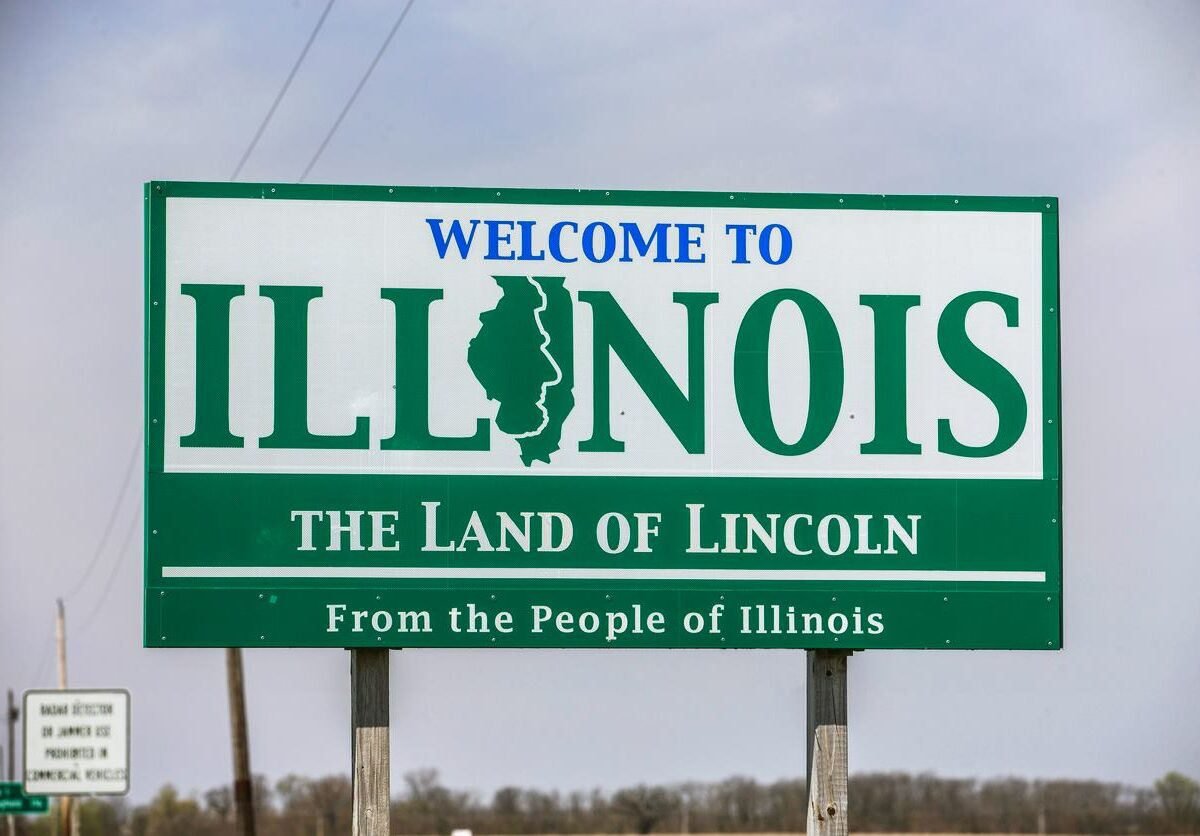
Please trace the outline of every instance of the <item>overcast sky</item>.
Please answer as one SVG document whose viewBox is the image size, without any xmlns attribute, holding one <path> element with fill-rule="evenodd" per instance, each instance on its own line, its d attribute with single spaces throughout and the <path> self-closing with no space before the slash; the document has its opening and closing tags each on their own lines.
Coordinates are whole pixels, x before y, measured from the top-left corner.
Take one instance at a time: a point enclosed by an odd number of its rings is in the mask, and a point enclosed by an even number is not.
<svg viewBox="0 0 1200 836">
<path fill-rule="evenodd" d="M 1197 543 L 1200 401 L 1200 3 L 483 3 L 419 1 L 308 180 L 346 183 L 904 193 L 1051 194 L 1061 199 L 1066 649 L 1061 652 L 871 652 L 851 658 L 850 769 L 932 771 L 944 775 L 1096 778 L 1145 784 L 1172 768 L 1200 777 L 1200 548 Z M 149 179 L 227 180 L 324 7 L 324 2 L 0 2 L 0 581 L 0 688 L 48 687 L 56 681 L 50 643 L 55 596 L 67 596 L 71 685 L 129 688 L 133 695 L 133 797 L 143 799 L 168 780 L 191 792 L 228 781 L 231 768 L 222 652 L 141 649 L 141 453 L 122 502 L 116 503 L 142 424 L 142 183 Z M 748 775 L 767 780 L 804 774 L 804 659 L 802 651 L 405 651 L 392 655 L 394 787 L 405 770 L 436 766 L 450 785 L 487 792 L 509 783 L 564 789 Z M 245 654 L 253 769 L 272 777 L 349 771 L 347 652 L 256 649 Z M 242 179 L 289 181 L 302 172 L 399 12 L 398 2 L 337 2 Z"/>
</svg>

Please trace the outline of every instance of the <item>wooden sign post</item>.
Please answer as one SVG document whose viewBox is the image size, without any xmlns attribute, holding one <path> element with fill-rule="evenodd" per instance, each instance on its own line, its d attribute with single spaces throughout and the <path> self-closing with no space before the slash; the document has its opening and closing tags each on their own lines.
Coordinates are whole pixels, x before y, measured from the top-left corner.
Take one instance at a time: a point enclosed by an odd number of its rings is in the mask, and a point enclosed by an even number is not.
<svg viewBox="0 0 1200 836">
<path fill-rule="evenodd" d="M 241 649 L 236 647 L 228 647 L 226 651 L 227 686 L 229 698 L 234 782 L 233 789 L 236 821 L 238 836 L 256 836 L 256 818 L 253 794 L 253 779 L 251 774 L 245 698 L 244 676 Z"/>
<path fill-rule="evenodd" d="M 807 650 L 807 790 L 808 794 L 807 829 L 808 836 L 846 836 L 848 832 L 847 687 L 848 650 Z"/>
<path fill-rule="evenodd" d="M 352 836 L 390 836 L 390 735 L 389 712 L 389 650 L 382 648 L 351 649 L 352 798 Z"/>
</svg>

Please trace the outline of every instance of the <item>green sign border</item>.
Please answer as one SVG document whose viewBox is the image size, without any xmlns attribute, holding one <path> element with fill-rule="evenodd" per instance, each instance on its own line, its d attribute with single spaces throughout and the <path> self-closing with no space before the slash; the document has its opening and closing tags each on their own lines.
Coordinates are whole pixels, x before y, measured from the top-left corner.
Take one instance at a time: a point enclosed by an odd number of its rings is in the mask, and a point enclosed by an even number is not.
<svg viewBox="0 0 1200 836">
<path fill-rule="evenodd" d="M 952 619 L 967 641 L 947 639 L 944 645 L 926 640 L 886 646 L 916 647 L 1058 649 L 1062 647 L 1062 585 L 1063 525 L 1061 480 L 1062 460 L 1061 357 L 1058 198 L 1045 196 L 903 195 L 483 188 L 160 181 L 144 184 L 145 260 L 145 457 L 146 462 L 144 564 L 145 579 L 144 638 L 145 646 L 224 646 L 208 640 L 167 639 L 163 609 L 168 589 L 157 590 L 157 629 L 151 631 L 152 591 L 149 545 L 154 517 L 149 485 L 155 474 L 163 474 L 165 375 L 165 236 L 167 199 L 184 197 L 280 200 L 330 200 L 387 202 L 476 203 L 597 206 L 728 207 L 771 209 L 973 212 L 1034 212 L 1042 215 L 1043 433 L 1043 482 L 1054 483 L 1057 494 L 1057 583 L 1055 589 L 1013 594 L 1027 603 L 1017 608 L 1044 624 L 1046 602 L 1057 610 L 1057 622 L 1048 641 L 1041 626 L 1007 645 L 965 628 L 974 607 L 998 616 L 1003 612 L 993 584 L 980 584 L 977 592 L 953 590 L 961 616 Z M 838 647 L 837 639 L 826 637 L 799 644 L 772 639 L 750 640 L 735 646 Z M 222 642 L 268 646 L 297 646 L 276 636 L 249 644 L 245 639 L 254 637 L 231 632 Z M 180 605 L 196 613 L 211 605 L 207 590 L 195 589 L 191 600 Z M 931 584 L 909 593 L 917 598 L 930 597 L 931 604 L 945 585 Z M 381 646 L 362 639 L 342 636 L 330 646 Z M 561 639 L 546 642 L 544 646 L 593 646 L 597 644 Z M 423 643 L 413 637 L 392 646 L 418 646 Z M 491 642 L 513 646 L 537 646 L 527 641 Z M 733 646 L 697 640 L 686 646 Z M 276 600 L 266 589 L 256 600 Z M 829 590 L 823 588 L 812 595 L 827 599 Z M 249 587 L 221 591 L 249 593 Z M 461 646 L 488 646 L 479 640 Z M 247 596 L 247 607 L 253 609 L 254 596 Z M 436 641 L 429 646 L 450 646 Z"/>
</svg>

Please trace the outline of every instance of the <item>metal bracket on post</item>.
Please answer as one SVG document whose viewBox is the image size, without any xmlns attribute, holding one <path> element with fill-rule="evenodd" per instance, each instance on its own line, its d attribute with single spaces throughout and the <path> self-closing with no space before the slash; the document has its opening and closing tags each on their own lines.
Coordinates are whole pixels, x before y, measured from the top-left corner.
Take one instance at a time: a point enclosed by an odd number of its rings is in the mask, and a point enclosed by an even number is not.
<svg viewBox="0 0 1200 836">
<path fill-rule="evenodd" d="M 823 650 L 807 650 L 807 835 L 812 836 L 848 836 L 847 690 L 847 661 L 851 651 Z"/>
<path fill-rule="evenodd" d="M 381 648 L 351 648 L 352 793 L 352 836 L 390 836 L 390 735 L 389 712 L 389 650 Z"/>
</svg>

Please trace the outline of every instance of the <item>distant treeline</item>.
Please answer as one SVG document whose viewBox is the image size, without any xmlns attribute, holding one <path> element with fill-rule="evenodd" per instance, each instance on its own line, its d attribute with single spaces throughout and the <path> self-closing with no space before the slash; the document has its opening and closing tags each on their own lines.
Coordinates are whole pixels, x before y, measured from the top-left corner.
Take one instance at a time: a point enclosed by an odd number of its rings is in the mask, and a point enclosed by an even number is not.
<svg viewBox="0 0 1200 836">
<path fill-rule="evenodd" d="M 392 831 L 398 834 L 449 834 L 453 829 L 466 828 L 480 834 L 712 833 L 804 832 L 806 821 L 806 795 L 803 779 L 764 783 L 738 776 L 719 782 L 630 787 L 609 793 L 600 791 L 559 793 L 506 786 L 488 798 L 444 787 L 433 769 L 408 773 L 392 806 Z M 1172 772 L 1147 789 L 1093 781 L 1034 781 L 1012 778 L 981 781 L 899 773 L 860 774 L 850 778 L 850 823 L 853 831 L 1117 834 L 1162 833 L 1200 833 L 1200 783 Z M 231 790 L 223 786 L 193 797 L 184 797 L 168 784 L 145 806 L 88 799 L 80 804 L 81 836 L 231 836 L 235 833 Z M 259 836 L 341 836 L 350 832 L 351 787 L 347 776 L 337 775 L 314 779 L 290 774 L 272 786 L 260 776 L 256 780 L 257 823 Z M 24 829 L 29 836 L 51 836 L 51 818 L 26 819 Z"/>
</svg>

